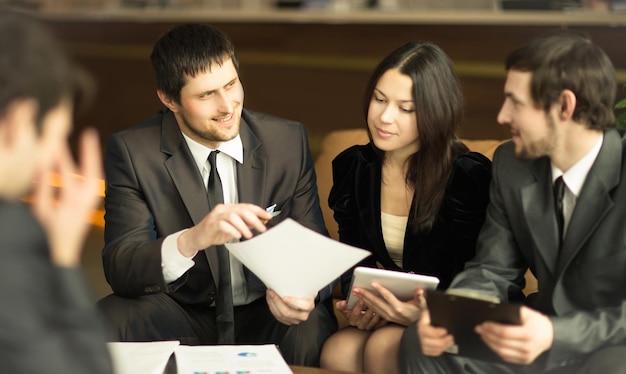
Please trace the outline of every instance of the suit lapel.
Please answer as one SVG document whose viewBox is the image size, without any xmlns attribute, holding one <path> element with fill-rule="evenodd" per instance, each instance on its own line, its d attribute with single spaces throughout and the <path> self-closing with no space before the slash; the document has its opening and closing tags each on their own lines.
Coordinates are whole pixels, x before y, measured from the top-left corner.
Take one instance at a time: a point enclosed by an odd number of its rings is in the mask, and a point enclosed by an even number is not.
<svg viewBox="0 0 626 374">
<path fill-rule="evenodd" d="M 242 117 L 240 128 L 240 135 L 244 152 L 244 160 L 243 164 L 237 164 L 238 193 L 240 202 L 251 203 L 261 206 L 263 203 L 265 195 L 267 158 L 260 141 L 252 131 L 246 120 Z"/>
<path fill-rule="evenodd" d="M 182 136 L 172 112 L 168 112 L 164 117 L 162 127 L 161 151 L 171 156 L 165 162 L 165 166 L 169 173 L 171 178 L 181 197 L 194 224 L 199 223 L 208 212 L 209 208 L 208 199 L 200 173 L 197 168 L 194 160 Z M 197 183 L 189 183 L 194 180 Z"/>
<path fill-rule="evenodd" d="M 564 240 L 557 268 L 559 272 L 566 268 L 570 261 L 580 250 L 606 214 L 613 208 L 614 202 L 609 193 L 619 182 L 622 158 L 622 147 L 620 137 L 616 130 L 605 132 L 602 148 L 588 174 L 575 206 Z"/>
<path fill-rule="evenodd" d="M 388 258 L 384 266 L 389 267 L 393 262 L 386 249 L 382 234 L 380 201 L 381 189 L 381 162 L 371 147 L 364 153 L 367 163 L 359 171 L 355 176 L 355 183 L 356 187 L 355 196 L 360 220 L 365 225 L 362 229 L 370 243 L 370 247 L 381 259 Z"/>
<path fill-rule="evenodd" d="M 182 135 L 172 112 L 168 111 L 163 117 L 162 126 L 161 151 L 171 156 L 165 161 L 165 165 L 194 225 L 199 223 L 209 212 L 209 204 L 206 190 L 202 178 L 194 160 Z M 217 253 L 213 250 L 205 251 L 214 280 L 219 279 Z"/>
<path fill-rule="evenodd" d="M 557 259 L 558 249 L 558 231 L 554 209 L 554 202 L 552 191 L 550 163 L 548 157 L 543 157 L 533 162 L 533 166 L 534 182 L 521 187 L 520 191 L 523 213 L 532 238 L 538 251 L 546 263 L 548 268 L 554 271 Z"/>
<path fill-rule="evenodd" d="M 267 157 L 263 149 L 263 145 L 252 130 L 247 120 L 249 117 L 248 112 L 244 111 L 241 121 L 239 134 L 241 139 L 244 153 L 243 158 L 243 164 L 237 164 L 238 197 L 240 202 L 251 203 L 261 206 L 266 199 L 265 196 Z M 244 271 L 247 283 L 249 289 L 261 290 L 265 288 L 263 282 L 251 272 L 248 268 L 244 266 Z"/>
</svg>

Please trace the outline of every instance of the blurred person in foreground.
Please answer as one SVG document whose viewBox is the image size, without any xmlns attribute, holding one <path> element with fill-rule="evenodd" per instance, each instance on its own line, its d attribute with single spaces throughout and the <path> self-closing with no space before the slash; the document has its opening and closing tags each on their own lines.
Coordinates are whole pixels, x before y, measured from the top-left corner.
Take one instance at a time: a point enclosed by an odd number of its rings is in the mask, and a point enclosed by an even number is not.
<svg viewBox="0 0 626 374">
<path fill-rule="evenodd" d="M 452 282 L 451 288 L 468 289 L 497 297 L 505 303 L 521 296 L 524 285 L 524 274 L 529 267 L 538 281 L 538 292 L 528 296 L 520 310 L 521 325 L 508 325 L 492 322 L 480 323 L 474 330 L 486 344 L 504 363 L 492 363 L 445 353 L 454 343 L 454 337 L 443 328 L 430 325 L 430 314 L 425 310 L 417 324 L 407 327 L 401 348 L 401 367 L 407 373 L 623 373 L 626 367 L 626 232 L 626 138 L 615 127 L 614 105 L 616 82 L 614 67 L 605 52 L 589 39 L 575 33 L 564 32 L 536 38 L 509 55 L 506 61 L 507 78 L 504 87 L 504 102 L 498 115 L 498 122 L 511 128 L 512 140 L 499 147 L 494 156 L 492 182 L 486 220 L 478 239 L 476 256 Z"/>
<path fill-rule="evenodd" d="M 0 371 L 8 373 L 110 373 L 112 369 L 105 343 L 105 333 L 86 280 L 79 269 L 84 241 L 90 227 L 89 221 L 98 201 L 99 183 L 102 177 L 101 153 L 98 135 L 94 130 L 85 131 L 80 140 L 80 163 L 74 163 L 67 141 L 72 127 L 74 104 L 82 101 L 92 89 L 90 80 L 68 57 L 42 24 L 28 16 L 1 10 L 0 15 L 0 278 L 0 295 L 4 302 L 0 310 Z M 52 172 L 60 175 L 62 186 L 57 192 L 50 179 Z M 30 206 L 22 201 L 28 194 Z"/>
</svg>

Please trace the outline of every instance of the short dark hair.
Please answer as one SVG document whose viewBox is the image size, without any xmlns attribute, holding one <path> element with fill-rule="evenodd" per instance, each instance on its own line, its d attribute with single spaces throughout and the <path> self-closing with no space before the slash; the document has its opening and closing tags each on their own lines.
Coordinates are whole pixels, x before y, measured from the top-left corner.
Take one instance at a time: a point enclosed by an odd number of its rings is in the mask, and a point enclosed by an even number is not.
<svg viewBox="0 0 626 374">
<path fill-rule="evenodd" d="M 152 64 L 155 72 L 157 89 L 161 91 L 175 102 L 180 103 L 180 92 L 185 83 L 188 76 L 192 77 L 201 72 L 210 71 L 211 65 L 216 64 L 220 66 L 230 58 L 238 71 L 238 60 L 232 43 L 228 36 L 213 26 L 191 23 L 178 26 L 171 29 L 158 39 L 153 48 L 151 55 Z"/>
<path fill-rule="evenodd" d="M 94 83 L 89 75 L 71 60 L 47 27 L 43 23 L 29 15 L 7 10 L 0 12 L 0 115 L 4 115 L 8 107 L 13 101 L 23 99 L 33 99 L 38 103 L 37 122 L 39 128 L 43 118 L 51 110 L 55 108 L 65 99 L 72 100 L 75 107 L 85 106 L 90 100 L 94 92 Z"/>
<path fill-rule="evenodd" d="M 411 41 L 394 50 L 381 61 L 375 69 L 366 87 L 364 102 L 364 112 L 366 119 L 375 88 L 382 75 L 390 69 L 397 69 L 403 74 L 411 78 L 413 83 L 413 96 L 420 146 L 419 151 L 410 157 L 406 182 L 416 191 L 409 225 L 416 231 L 420 232 L 430 230 L 443 200 L 445 189 L 455 157 L 460 153 L 467 150 L 457 135 L 464 112 L 464 99 L 461 84 L 452 62 L 445 52 L 435 44 L 427 41 Z"/>
<path fill-rule="evenodd" d="M 531 89 L 531 96 L 536 106 L 548 112 L 551 106 L 558 101 L 559 96 L 563 90 L 571 90 L 576 96 L 577 101 L 573 119 L 584 124 L 593 129 L 609 129 L 615 126 L 614 104 L 617 87 L 614 68 L 609 58 L 604 51 L 587 37 L 581 34 L 573 32 L 559 32 L 535 38 L 525 45 L 511 53 L 506 60 L 506 70 L 532 72 Z"/>
</svg>

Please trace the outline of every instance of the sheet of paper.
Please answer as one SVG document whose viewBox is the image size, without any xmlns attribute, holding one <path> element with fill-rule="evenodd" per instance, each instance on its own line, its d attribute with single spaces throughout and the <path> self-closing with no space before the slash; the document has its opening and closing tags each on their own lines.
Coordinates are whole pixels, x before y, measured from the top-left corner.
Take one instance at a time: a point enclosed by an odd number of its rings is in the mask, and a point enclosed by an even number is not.
<svg viewBox="0 0 626 374">
<path fill-rule="evenodd" d="M 276 291 L 280 296 L 311 297 L 369 254 L 367 251 L 344 244 L 315 232 L 288 218 L 264 233 L 260 234 L 249 240 L 236 243 L 229 243 L 225 245 L 231 253 L 265 283 L 267 287 Z"/>
<path fill-rule="evenodd" d="M 135 374 L 139 373 L 146 374 L 162 374 L 166 367 L 168 361 L 175 349 L 180 345 L 180 341 L 161 341 L 157 342 L 109 342 L 107 344 L 111 357 L 115 374 Z"/>
<path fill-rule="evenodd" d="M 266 345 L 232 345 L 210 346 L 188 346 L 182 345 L 177 348 L 175 352 L 178 374 L 198 374 L 239 373 L 254 374 L 261 373 L 284 374 L 291 374 L 293 373 L 274 344 Z"/>
</svg>

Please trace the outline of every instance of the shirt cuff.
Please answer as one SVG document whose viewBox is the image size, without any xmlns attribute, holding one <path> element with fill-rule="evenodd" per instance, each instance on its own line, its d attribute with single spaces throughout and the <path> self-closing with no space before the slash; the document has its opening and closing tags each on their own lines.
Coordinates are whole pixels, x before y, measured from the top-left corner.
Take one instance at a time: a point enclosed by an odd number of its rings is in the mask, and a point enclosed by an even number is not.
<svg viewBox="0 0 626 374">
<path fill-rule="evenodd" d="M 163 241 L 161 248 L 162 268 L 163 276 L 166 283 L 171 283 L 177 280 L 195 264 L 193 260 L 193 256 L 188 258 L 181 254 L 178 249 L 177 242 L 178 238 L 186 229 L 167 236 Z"/>
</svg>

